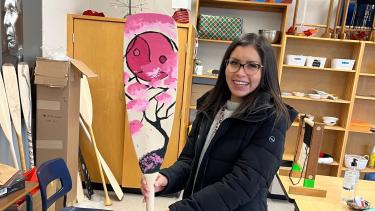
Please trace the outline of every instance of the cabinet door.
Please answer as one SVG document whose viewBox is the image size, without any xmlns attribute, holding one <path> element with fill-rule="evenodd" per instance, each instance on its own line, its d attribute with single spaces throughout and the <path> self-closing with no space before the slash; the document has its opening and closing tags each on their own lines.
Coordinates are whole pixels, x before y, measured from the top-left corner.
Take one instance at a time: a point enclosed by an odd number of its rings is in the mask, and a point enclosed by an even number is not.
<svg viewBox="0 0 375 211">
<path fill-rule="evenodd" d="M 178 45 L 179 51 L 178 86 L 176 100 L 176 105 L 175 110 L 173 127 L 168 146 L 167 151 L 163 163 L 162 168 L 167 167 L 171 165 L 177 160 L 180 130 L 180 123 L 182 104 L 183 87 L 185 66 L 186 66 L 186 56 L 188 37 L 188 28 L 182 27 L 178 27 Z M 126 119 L 125 130 L 125 137 L 124 150 L 123 165 L 124 163 L 123 172 L 122 183 L 123 187 L 132 188 L 140 188 L 140 183 L 141 173 L 133 146 L 131 139 L 129 128 L 128 124 Z"/>
<path fill-rule="evenodd" d="M 124 22 L 119 22 L 79 18 L 75 18 L 73 22 L 74 41 L 73 44 L 73 57 L 82 61 L 90 67 L 99 77 L 90 79 L 89 81 L 93 103 L 93 128 L 97 144 L 99 150 L 111 169 L 118 182 L 121 181 L 123 164 L 122 162 L 123 152 L 125 113 L 125 102 L 123 86 L 123 61 L 122 57 L 123 47 L 123 38 Z M 80 146 L 86 162 L 91 178 L 94 182 L 101 182 L 95 155 L 92 145 L 91 146 L 85 136 L 81 131 L 80 136 Z"/>
</svg>

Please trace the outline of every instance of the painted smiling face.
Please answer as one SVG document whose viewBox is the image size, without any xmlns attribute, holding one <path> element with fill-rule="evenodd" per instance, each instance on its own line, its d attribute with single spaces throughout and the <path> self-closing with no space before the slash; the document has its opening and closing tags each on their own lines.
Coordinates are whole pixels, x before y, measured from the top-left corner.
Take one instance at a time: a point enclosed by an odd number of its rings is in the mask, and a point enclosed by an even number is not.
<svg viewBox="0 0 375 211">
<path fill-rule="evenodd" d="M 129 44 L 126 50 L 126 62 L 129 69 L 139 78 L 145 81 L 160 80 L 168 76 L 172 70 L 175 64 L 171 64 L 170 60 L 172 61 L 171 57 L 175 57 L 177 53 L 174 51 L 174 47 L 171 41 L 167 37 L 160 33 L 156 32 L 146 32 L 141 34 L 134 37 Z"/>
</svg>

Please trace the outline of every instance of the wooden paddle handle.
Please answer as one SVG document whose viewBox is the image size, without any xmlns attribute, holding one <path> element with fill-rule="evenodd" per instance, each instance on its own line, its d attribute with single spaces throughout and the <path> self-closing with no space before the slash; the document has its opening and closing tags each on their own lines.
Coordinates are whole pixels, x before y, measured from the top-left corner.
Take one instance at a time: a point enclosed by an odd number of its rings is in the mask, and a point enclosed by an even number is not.
<svg viewBox="0 0 375 211">
<path fill-rule="evenodd" d="M 334 0 L 330 0 L 329 8 L 327 16 L 326 24 L 326 28 L 324 33 L 323 33 L 322 37 L 329 38 L 331 37 L 330 28 L 330 23 L 333 7 Z"/>
<path fill-rule="evenodd" d="M 19 151 L 20 157 L 21 167 L 23 172 L 26 172 L 27 170 L 25 158 L 25 156 L 23 142 L 21 133 L 19 133 L 18 135 L 17 133 L 17 138 Z"/>
<path fill-rule="evenodd" d="M 91 125 L 88 125 L 89 132 L 90 134 L 94 149 L 97 160 L 99 170 L 102 182 L 105 195 L 105 200 L 104 202 L 105 206 L 109 206 L 112 205 L 112 202 L 110 198 L 109 197 L 106 185 L 105 179 L 103 173 L 102 166 L 100 165 L 100 161 L 98 153 L 98 149 L 96 143 L 95 136 L 94 138 L 93 130 Z"/>
<path fill-rule="evenodd" d="M 332 38 L 338 38 L 336 37 L 337 35 L 337 27 L 340 15 L 341 15 L 342 1 L 343 0 L 338 0 L 337 12 L 336 15 L 334 25 L 333 31 Z"/>
<path fill-rule="evenodd" d="M 296 0 L 294 14 L 292 26 L 293 31 L 295 32 L 296 30 L 295 31 L 296 26 L 296 22 L 298 10 L 299 4 L 299 0 Z"/>
<path fill-rule="evenodd" d="M 339 37 L 341 39 L 345 39 L 345 30 L 347 15 L 350 2 L 350 0 L 345 0 L 345 4 L 343 16 L 341 20 L 342 22 L 341 29 Z"/>
<path fill-rule="evenodd" d="M 155 191 L 154 186 L 156 178 L 158 173 L 154 173 L 150 174 L 144 174 L 147 184 L 149 191 L 149 195 L 146 204 L 146 210 L 149 211 L 154 211 L 155 209 Z"/>
</svg>

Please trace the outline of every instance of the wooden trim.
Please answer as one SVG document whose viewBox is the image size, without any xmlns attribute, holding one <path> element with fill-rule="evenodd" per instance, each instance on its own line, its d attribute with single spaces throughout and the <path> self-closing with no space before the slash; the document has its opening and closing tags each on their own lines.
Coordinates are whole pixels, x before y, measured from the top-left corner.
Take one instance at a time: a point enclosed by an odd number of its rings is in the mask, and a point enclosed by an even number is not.
<svg viewBox="0 0 375 211">
<path fill-rule="evenodd" d="M 71 57 L 69 58 L 74 58 L 74 45 L 73 40 L 74 22 L 74 15 L 68 14 L 67 17 L 67 56 Z"/>
<path fill-rule="evenodd" d="M 281 13 L 285 12 L 286 9 L 287 11 L 288 4 L 284 3 L 255 2 L 238 0 L 200 0 L 201 6 L 202 7 L 211 7 L 218 8 L 233 9 L 248 10 L 266 12 L 277 12 Z"/>
<path fill-rule="evenodd" d="M 300 195 L 308 196 L 319 197 L 325 198 L 327 194 L 327 190 L 320 189 L 314 188 L 306 188 L 298 186 L 289 186 L 289 190 L 288 192 L 289 194 Z"/>
<path fill-rule="evenodd" d="M 178 150 L 179 155 L 182 151 L 184 146 L 185 146 L 187 139 L 189 120 L 190 108 L 190 104 L 192 84 L 192 71 L 194 67 L 194 56 L 195 58 L 194 51 L 195 53 L 196 32 L 194 27 L 190 26 L 188 36 L 188 40 L 186 56 L 186 63 L 184 77 L 184 87 L 182 103 L 181 118 L 181 124 L 180 138 Z M 197 0 L 197 5 L 198 3 L 199 0 Z"/>
</svg>

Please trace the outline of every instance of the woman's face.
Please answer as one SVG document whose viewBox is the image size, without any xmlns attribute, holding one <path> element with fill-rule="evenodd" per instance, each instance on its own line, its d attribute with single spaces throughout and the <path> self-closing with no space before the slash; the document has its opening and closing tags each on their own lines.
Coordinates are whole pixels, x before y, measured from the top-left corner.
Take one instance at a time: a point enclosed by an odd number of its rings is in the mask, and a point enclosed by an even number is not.
<svg viewBox="0 0 375 211">
<path fill-rule="evenodd" d="M 241 102 L 243 98 L 255 90 L 259 86 L 261 78 L 262 72 L 262 67 L 261 59 L 255 48 L 252 46 L 237 46 L 231 54 L 229 60 L 228 58 L 225 74 L 227 83 L 231 93 L 231 101 Z"/>
<path fill-rule="evenodd" d="M 17 45 L 16 32 L 16 28 L 15 26 L 18 19 L 19 13 L 19 12 L 16 6 L 16 0 L 5 0 L 4 5 L 5 14 L 4 15 L 4 23 L 6 35 L 6 37 L 8 44 L 8 48 L 13 48 Z"/>
</svg>

